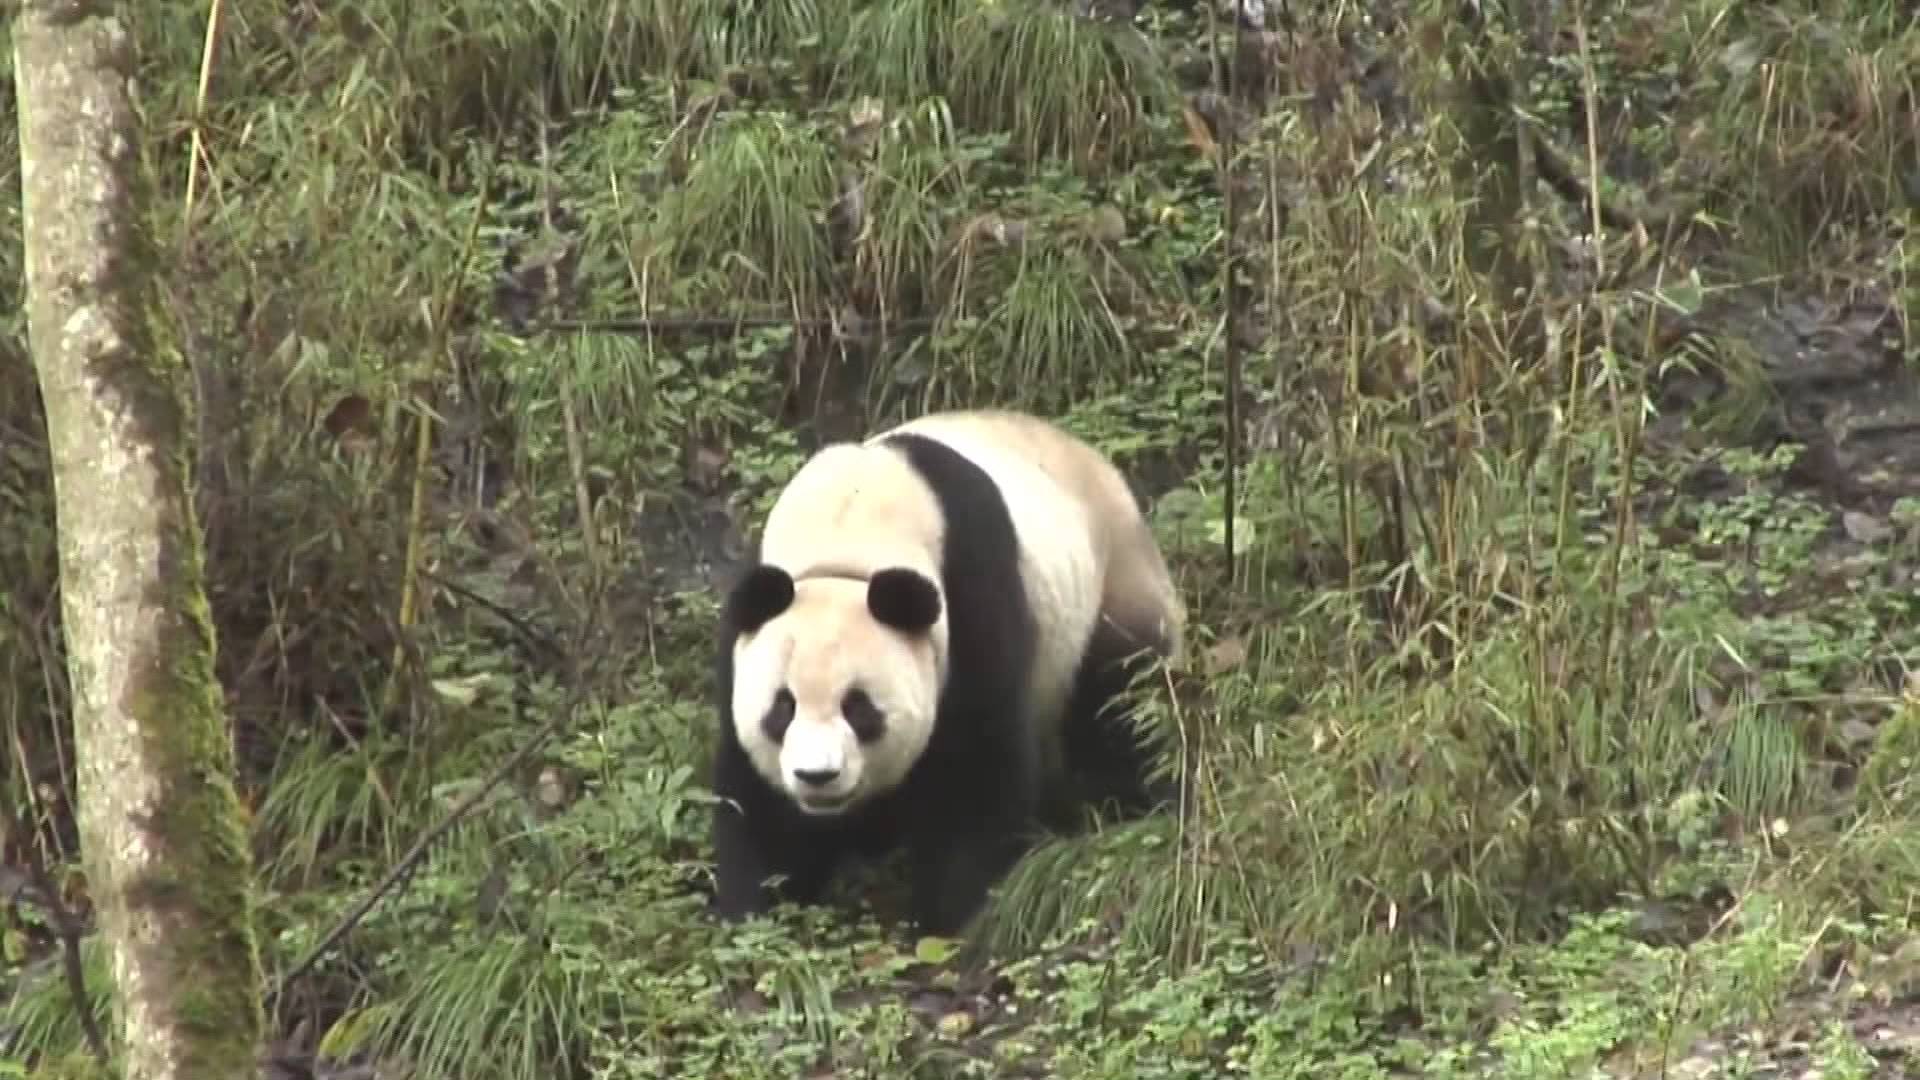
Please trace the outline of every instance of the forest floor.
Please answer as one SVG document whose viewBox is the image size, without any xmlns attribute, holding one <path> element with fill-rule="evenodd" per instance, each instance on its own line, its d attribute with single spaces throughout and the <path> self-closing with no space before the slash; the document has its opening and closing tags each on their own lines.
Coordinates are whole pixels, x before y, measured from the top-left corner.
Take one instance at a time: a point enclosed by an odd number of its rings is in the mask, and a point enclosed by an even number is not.
<svg viewBox="0 0 1920 1080">
<path fill-rule="evenodd" d="M 135 18 L 165 263 L 161 336 L 193 362 L 200 502 L 227 699 L 254 830 L 280 1080 L 938 1077 L 1902 1077 L 1920 1068 L 1920 341 L 1908 321 L 1920 294 L 1920 24 L 1899 4 L 1543 4 L 1528 25 L 1470 6 L 1386 0 L 1284 12 L 1238 34 L 1199 6 L 1039 1 L 768 2 L 742 22 L 732 0 L 601 6 L 368 0 L 231 17 L 201 106 L 202 26 L 180 5 L 143 5 Z M 1142 691 L 1194 808 L 1037 849 L 1013 875 L 969 944 L 903 938 L 885 875 L 854 879 L 832 907 L 719 928 L 704 913 L 713 601 L 778 486 L 812 447 L 929 408 L 988 404 L 1046 413 L 1111 453 L 1141 488 L 1194 613 L 1193 665 Z M 0 246 L 0 575 L 3 860 L 79 881 L 50 475 L 20 314 L 18 242 Z M 0 1075 L 91 1076 L 45 913 L 0 905 Z M 383 871 L 516 748 L 552 727 L 548 742 L 334 948 L 288 975 Z M 209 147 L 191 216 L 182 181 L 194 117 Z M 17 160 L 0 167 L 0 236 L 18 237 Z M 94 1008 L 106 1003 L 106 953 L 90 935 L 83 952 Z"/>
</svg>

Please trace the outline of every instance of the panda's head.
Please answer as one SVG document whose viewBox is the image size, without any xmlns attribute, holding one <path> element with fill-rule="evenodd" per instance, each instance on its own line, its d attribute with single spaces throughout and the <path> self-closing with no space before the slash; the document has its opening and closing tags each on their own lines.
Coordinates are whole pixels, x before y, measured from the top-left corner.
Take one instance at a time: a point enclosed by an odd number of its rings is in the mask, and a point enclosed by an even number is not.
<svg viewBox="0 0 1920 1080">
<path fill-rule="evenodd" d="M 897 566 L 862 577 L 804 573 L 798 581 L 781 567 L 763 564 L 748 572 L 727 597 L 729 623 L 736 628 L 731 698 L 733 730 L 757 770 L 808 815 L 831 816 L 847 812 L 902 783 L 931 740 L 941 690 L 945 631 L 941 590 L 926 574 Z"/>
</svg>

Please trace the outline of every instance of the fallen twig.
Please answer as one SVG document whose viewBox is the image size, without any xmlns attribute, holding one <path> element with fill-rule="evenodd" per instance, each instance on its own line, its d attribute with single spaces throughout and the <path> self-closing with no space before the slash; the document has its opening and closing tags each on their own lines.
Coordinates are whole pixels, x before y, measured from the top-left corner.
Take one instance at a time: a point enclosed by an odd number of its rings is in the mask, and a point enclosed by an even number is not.
<svg viewBox="0 0 1920 1080">
<path fill-rule="evenodd" d="M 80 943 L 86 932 L 85 921 L 65 905 L 45 868 L 35 864 L 25 871 L 10 867 L 0 867 L 0 892 L 10 901 L 25 902 L 39 907 L 45 912 L 62 947 L 63 974 L 90 1050 L 103 1066 L 111 1059 L 106 1040 L 87 995 Z"/>
</svg>

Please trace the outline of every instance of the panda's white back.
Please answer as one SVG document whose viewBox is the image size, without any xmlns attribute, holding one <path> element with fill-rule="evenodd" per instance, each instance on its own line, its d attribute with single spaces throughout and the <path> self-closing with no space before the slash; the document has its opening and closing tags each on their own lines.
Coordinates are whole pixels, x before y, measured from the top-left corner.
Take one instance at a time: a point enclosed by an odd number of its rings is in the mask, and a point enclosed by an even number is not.
<svg viewBox="0 0 1920 1080">
<path fill-rule="evenodd" d="M 912 433 L 946 444 L 982 469 L 1001 493 L 1019 541 L 1021 583 L 1036 621 L 1039 654 L 1033 659 L 1032 718 L 1052 727 L 1063 716 L 1079 664 L 1102 608 L 1107 553 L 1097 534 L 1092 509 L 1078 494 L 1056 481 L 1044 467 L 1044 456 L 1031 453 L 1046 448 L 1028 441 L 1033 432 L 1015 427 L 1019 419 L 992 413 L 943 413 L 922 417 L 874 437 L 870 446 L 894 434 Z"/>
</svg>

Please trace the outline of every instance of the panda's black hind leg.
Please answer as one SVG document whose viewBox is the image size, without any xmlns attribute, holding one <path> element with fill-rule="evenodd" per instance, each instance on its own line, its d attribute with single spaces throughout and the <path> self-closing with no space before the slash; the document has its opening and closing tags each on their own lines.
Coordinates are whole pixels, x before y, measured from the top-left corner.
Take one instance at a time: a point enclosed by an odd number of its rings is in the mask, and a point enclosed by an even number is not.
<svg viewBox="0 0 1920 1080">
<path fill-rule="evenodd" d="M 1175 800 L 1178 792 L 1175 783 L 1154 777 L 1155 749 L 1129 708 L 1128 692 L 1140 675 L 1165 653 L 1164 642 L 1145 643 L 1102 620 L 1091 639 L 1071 696 L 1065 738 L 1068 764 L 1076 782 L 1075 795 L 1083 810 L 1091 808 L 1126 817 L 1138 816 Z"/>
</svg>

